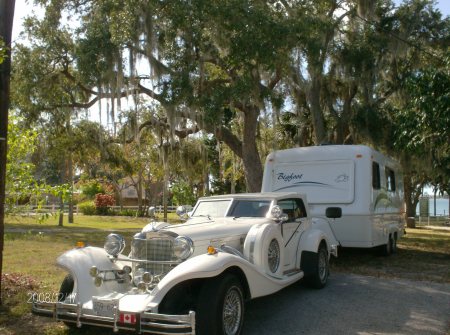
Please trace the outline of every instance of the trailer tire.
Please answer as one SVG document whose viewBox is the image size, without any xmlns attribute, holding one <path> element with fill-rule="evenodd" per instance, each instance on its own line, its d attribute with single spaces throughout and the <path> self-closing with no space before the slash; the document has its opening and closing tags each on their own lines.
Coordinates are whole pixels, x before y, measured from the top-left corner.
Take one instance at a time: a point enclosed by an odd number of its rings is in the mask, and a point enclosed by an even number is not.
<svg viewBox="0 0 450 335">
<path fill-rule="evenodd" d="M 397 252 L 397 234 L 394 234 L 391 239 L 391 254 L 396 254 Z"/>
<path fill-rule="evenodd" d="M 306 252 L 304 255 L 303 270 L 305 271 L 305 275 L 304 282 L 310 287 L 314 288 L 319 289 L 323 288 L 326 284 L 329 276 L 329 264 L 328 251 L 325 243 L 322 242 L 319 246 L 317 253 L 312 253 Z"/>
<path fill-rule="evenodd" d="M 393 247 L 392 239 L 391 235 L 389 235 L 387 243 L 381 246 L 381 255 L 386 257 L 392 254 L 392 245 Z"/>
<path fill-rule="evenodd" d="M 204 335 L 237 335 L 241 334 L 244 318 L 244 292 L 241 284 L 238 278 L 234 275 L 230 274 L 211 279 L 206 281 L 200 293 L 197 308 L 196 322 L 197 324 L 197 334 Z"/>
</svg>

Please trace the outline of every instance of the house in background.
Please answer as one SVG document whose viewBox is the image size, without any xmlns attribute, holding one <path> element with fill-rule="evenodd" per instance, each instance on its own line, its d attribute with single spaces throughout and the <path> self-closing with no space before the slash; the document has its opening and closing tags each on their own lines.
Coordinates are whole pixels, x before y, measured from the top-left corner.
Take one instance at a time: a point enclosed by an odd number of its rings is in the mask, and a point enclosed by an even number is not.
<svg viewBox="0 0 450 335">
<path fill-rule="evenodd" d="M 123 180 L 119 187 L 120 191 L 120 196 L 117 197 L 116 205 L 129 206 L 138 206 L 138 192 L 136 186 L 130 178 L 128 178 Z M 160 205 L 162 202 L 163 182 L 155 182 L 157 183 L 143 184 L 141 193 L 142 197 L 142 205 Z"/>
</svg>

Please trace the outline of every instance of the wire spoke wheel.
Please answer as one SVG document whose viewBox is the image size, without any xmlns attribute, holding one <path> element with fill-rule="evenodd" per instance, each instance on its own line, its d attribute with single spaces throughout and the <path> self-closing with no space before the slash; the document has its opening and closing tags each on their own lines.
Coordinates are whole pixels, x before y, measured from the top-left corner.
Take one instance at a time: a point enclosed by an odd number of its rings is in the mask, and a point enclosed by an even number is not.
<svg viewBox="0 0 450 335">
<path fill-rule="evenodd" d="M 201 335 L 240 335 L 242 331 L 245 311 L 245 294 L 241 283 L 236 275 L 228 273 L 223 275 L 206 281 L 201 290 L 198 299 L 198 303 L 196 313 L 196 334 Z"/>
<path fill-rule="evenodd" d="M 327 254 L 326 250 L 322 248 L 319 252 L 318 267 L 318 274 L 321 281 L 324 282 L 326 281 L 328 273 L 328 263 Z"/>
<path fill-rule="evenodd" d="M 227 291 L 224 301 L 223 311 L 222 316 L 224 332 L 227 335 L 233 335 L 237 333 L 240 328 L 242 317 L 242 311 L 243 313 L 242 304 L 243 306 L 242 296 L 238 288 L 234 286 Z"/>
<path fill-rule="evenodd" d="M 323 288 L 326 284 L 329 276 L 329 257 L 328 250 L 326 245 L 323 241 L 319 246 L 318 251 L 314 252 L 304 251 L 302 255 L 302 260 L 301 267 L 305 273 L 304 282 L 308 285 L 313 288 L 319 289 Z"/>
</svg>

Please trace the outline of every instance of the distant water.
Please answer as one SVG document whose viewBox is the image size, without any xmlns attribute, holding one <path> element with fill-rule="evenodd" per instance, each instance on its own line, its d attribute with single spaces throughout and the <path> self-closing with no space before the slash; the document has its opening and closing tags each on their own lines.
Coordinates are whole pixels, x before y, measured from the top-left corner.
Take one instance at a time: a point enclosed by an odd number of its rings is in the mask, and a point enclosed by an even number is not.
<svg viewBox="0 0 450 335">
<path fill-rule="evenodd" d="M 439 216 L 444 216 L 442 215 L 448 216 L 449 212 L 449 199 L 440 198 L 436 198 L 436 215 Z M 428 211 L 430 216 L 434 216 L 434 200 L 431 196 L 428 200 L 429 205 L 429 209 Z M 416 214 L 419 215 L 419 205 L 418 203 L 416 210 Z"/>
</svg>

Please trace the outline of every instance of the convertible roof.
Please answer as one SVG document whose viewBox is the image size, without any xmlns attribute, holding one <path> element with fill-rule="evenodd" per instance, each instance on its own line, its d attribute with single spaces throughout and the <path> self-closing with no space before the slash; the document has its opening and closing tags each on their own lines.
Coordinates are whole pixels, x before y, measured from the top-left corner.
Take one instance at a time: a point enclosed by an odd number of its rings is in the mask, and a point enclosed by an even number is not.
<svg viewBox="0 0 450 335">
<path fill-rule="evenodd" d="M 226 199 L 276 199 L 290 197 L 299 197 L 303 195 L 295 192 L 264 192 L 262 193 L 240 193 L 234 194 L 218 195 L 207 197 L 202 197 L 198 200 L 205 200 Z"/>
</svg>

